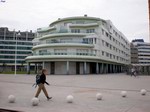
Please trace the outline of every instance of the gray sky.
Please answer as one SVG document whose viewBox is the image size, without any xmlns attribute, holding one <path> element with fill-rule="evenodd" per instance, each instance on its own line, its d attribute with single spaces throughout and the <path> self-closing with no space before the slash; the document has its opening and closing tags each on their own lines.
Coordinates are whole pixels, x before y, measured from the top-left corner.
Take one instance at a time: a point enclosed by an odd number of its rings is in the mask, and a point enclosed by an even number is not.
<svg viewBox="0 0 150 112">
<path fill-rule="evenodd" d="M 6 0 L 5 4 L 0 2 L 0 27 L 6 26 L 10 28 L 11 30 L 13 29 L 25 31 L 26 30 L 31 30 L 35 31 L 37 28 L 42 27 L 46 27 L 52 22 L 60 18 L 75 16 L 83 16 L 85 13 L 89 16 L 97 17 L 108 20 L 108 19 L 111 20 L 118 30 L 120 30 L 129 40 L 130 41 L 133 39 L 138 38 L 142 38 L 146 41 L 148 42 L 149 41 L 148 30 L 149 32 L 148 25 L 148 5 L 147 0 Z"/>
</svg>

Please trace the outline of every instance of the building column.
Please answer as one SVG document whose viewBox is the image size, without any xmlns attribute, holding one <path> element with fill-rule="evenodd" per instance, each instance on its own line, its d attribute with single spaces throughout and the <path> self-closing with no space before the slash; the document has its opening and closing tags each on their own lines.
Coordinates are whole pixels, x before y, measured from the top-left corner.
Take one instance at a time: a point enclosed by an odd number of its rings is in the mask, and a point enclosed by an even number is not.
<svg viewBox="0 0 150 112">
<path fill-rule="evenodd" d="M 99 64 L 100 63 L 96 62 L 96 74 L 99 74 Z"/>
<path fill-rule="evenodd" d="M 67 61 L 66 66 L 66 73 L 68 76 L 69 72 L 69 61 Z"/>
<path fill-rule="evenodd" d="M 108 64 L 108 73 L 110 73 L 110 64 Z"/>
<path fill-rule="evenodd" d="M 116 73 L 118 73 L 118 65 L 116 65 Z"/>
<path fill-rule="evenodd" d="M 108 72 L 108 64 L 106 64 L 106 75 Z"/>
<path fill-rule="evenodd" d="M 122 69 L 122 64 L 121 67 L 121 74 L 123 70 Z"/>
<path fill-rule="evenodd" d="M 121 73 L 121 65 L 119 65 L 119 73 Z"/>
<path fill-rule="evenodd" d="M 43 61 L 42 65 L 42 69 L 46 68 L 45 67 L 45 62 Z"/>
<path fill-rule="evenodd" d="M 103 73 L 106 74 L 106 72 L 107 66 L 105 62 L 104 67 Z"/>
<path fill-rule="evenodd" d="M 37 74 L 37 63 L 35 63 L 35 74 Z"/>
<path fill-rule="evenodd" d="M 39 71 L 39 63 L 37 63 L 37 74 Z"/>
<path fill-rule="evenodd" d="M 119 73 L 119 65 L 117 65 L 117 73 Z"/>
<path fill-rule="evenodd" d="M 31 63 L 27 62 L 27 74 L 30 74 L 30 64 Z"/>
<path fill-rule="evenodd" d="M 118 73 L 118 65 L 116 65 L 116 73 Z"/>
<path fill-rule="evenodd" d="M 114 70 L 115 66 L 114 64 L 111 66 L 113 66 L 112 70 L 113 68 L 113 73 L 115 73 L 115 68 Z"/>
<path fill-rule="evenodd" d="M 102 62 L 101 64 L 101 72 L 103 75 L 103 67 L 104 69 L 103 65 L 104 66 Z"/>
<path fill-rule="evenodd" d="M 108 65 L 110 66 L 110 73 L 112 73 L 112 64 Z"/>
<path fill-rule="evenodd" d="M 87 70 L 87 64 L 88 63 L 84 62 L 84 72 L 83 70 L 84 74 L 88 73 L 86 72 Z"/>
</svg>

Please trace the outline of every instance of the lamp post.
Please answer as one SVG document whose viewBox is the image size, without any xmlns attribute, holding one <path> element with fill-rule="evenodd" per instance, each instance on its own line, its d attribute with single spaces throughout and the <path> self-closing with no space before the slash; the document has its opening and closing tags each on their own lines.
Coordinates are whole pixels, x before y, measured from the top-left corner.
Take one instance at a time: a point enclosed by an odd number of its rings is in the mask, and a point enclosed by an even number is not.
<svg viewBox="0 0 150 112">
<path fill-rule="evenodd" d="M 15 34 L 16 39 L 14 40 L 16 40 L 15 49 L 15 73 L 14 73 L 16 77 L 16 74 L 17 64 L 16 60 L 17 62 L 17 37 L 21 35 L 22 34 L 19 33 Z"/>
</svg>

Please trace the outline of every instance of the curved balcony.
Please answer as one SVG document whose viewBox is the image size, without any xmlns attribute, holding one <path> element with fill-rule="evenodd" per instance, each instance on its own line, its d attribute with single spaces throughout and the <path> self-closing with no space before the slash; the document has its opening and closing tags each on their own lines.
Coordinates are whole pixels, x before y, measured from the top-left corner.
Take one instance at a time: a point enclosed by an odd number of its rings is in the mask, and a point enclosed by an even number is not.
<svg viewBox="0 0 150 112">
<path fill-rule="evenodd" d="M 56 27 L 53 26 L 53 27 L 39 28 L 37 30 L 38 33 L 45 32 L 53 30 L 56 30 Z"/>
<path fill-rule="evenodd" d="M 32 60 L 30 61 L 35 60 L 39 60 L 37 61 L 41 60 L 56 59 L 69 59 L 67 58 L 74 59 L 99 59 L 101 58 L 96 55 L 97 54 L 91 53 L 82 53 L 68 52 L 54 53 L 56 52 L 51 52 L 47 53 L 35 54 L 33 56 L 29 56 L 24 59 L 27 61 Z"/>
<path fill-rule="evenodd" d="M 81 47 L 92 48 L 95 46 L 93 44 L 89 44 L 79 43 L 54 43 L 50 44 L 43 44 L 34 46 L 32 49 L 33 50 L 41 48 L 45 48 L 54 47 Z"/>
<path fill-rule="evenodd" d="M 48 34 L 38 38 L 40 39 L 38 40 L 43 40 L 48 38 L 59 37 L 71 37 L 69 36 L 78 37 L 85 37 L 87 35 L 84 33 L 58 33 L 54 34 Z"/>
</svg>

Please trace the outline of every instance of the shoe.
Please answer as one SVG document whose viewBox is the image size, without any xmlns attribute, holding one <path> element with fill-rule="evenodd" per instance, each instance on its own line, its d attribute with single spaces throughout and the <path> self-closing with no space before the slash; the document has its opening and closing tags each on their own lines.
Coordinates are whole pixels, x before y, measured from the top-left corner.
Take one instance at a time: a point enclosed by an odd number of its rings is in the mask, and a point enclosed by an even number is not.
<svg viewBox="0 0 150 112">
<path fill-rule="evenodd" d="M 47 97 L 47 101 L 48 100 L 52 99 L 52 97 Z"/>
</svg>

